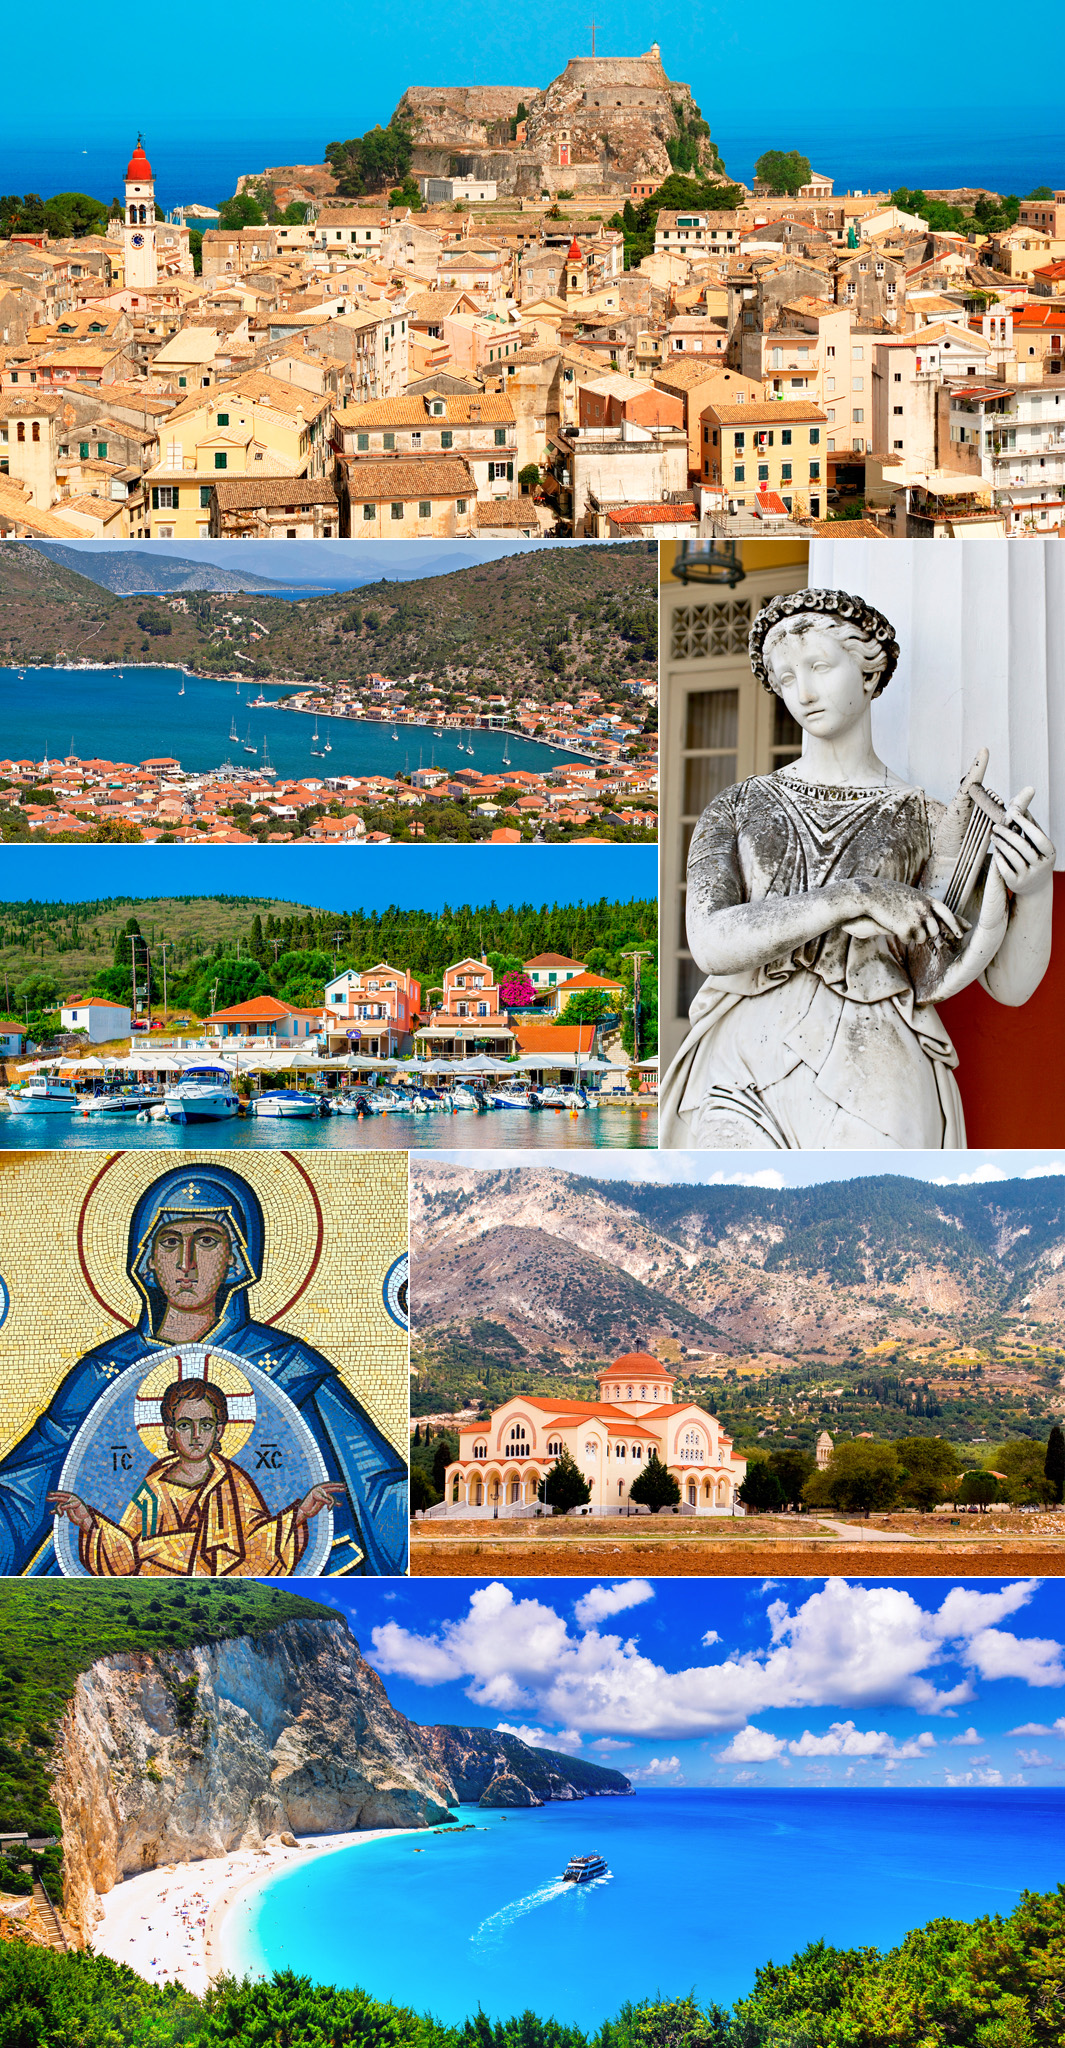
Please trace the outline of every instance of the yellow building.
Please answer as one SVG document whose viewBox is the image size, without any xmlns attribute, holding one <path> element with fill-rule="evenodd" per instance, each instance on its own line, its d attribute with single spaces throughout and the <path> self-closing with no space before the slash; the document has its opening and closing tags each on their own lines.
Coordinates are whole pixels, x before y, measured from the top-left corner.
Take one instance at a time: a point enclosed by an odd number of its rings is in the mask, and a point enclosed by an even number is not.
<svg viewBox="0 0 1065 2048">
<path fill-rule="evenodd" d="M 208 538 L 212 487 L 222 477 L 324 477 L 331 464 L 330 435 L 332 400 L 259 373 L 248 373 L 231 385 L 218 387 L 178 406 L 160 426 L 160 460 L 148 472 L 145 480 L 150 496 L 150 535 L 154 538 L 181 539 Z"/>
<path fill-rule="evenodd" d="M 826 412 L 809 401 L 734 405 L 720 402 L 708 404 L 700 416 L 705 432 L 702 439 L 703 483 L 710 490 L 719 490 L 723 501 L 755 509 L 757 498 L 776 494 L 787 512 L 819 519 L 827 501 Z"/>
</svg>

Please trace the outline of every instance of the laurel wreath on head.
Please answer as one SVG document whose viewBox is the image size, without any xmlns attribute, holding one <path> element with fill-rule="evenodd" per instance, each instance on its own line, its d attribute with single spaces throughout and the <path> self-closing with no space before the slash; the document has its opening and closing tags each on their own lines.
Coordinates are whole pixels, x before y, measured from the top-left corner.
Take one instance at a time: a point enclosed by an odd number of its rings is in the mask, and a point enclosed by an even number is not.
<svg viewBox="0 0 1065 2048">
<path fill-rule="evenodd" d="M 806 614 L 818 614 L 850 624 L 864 638 L 876 641 L 885 652 L 886 660 L 875 694 L 879 695 L 893 675 L 899 659 L 900 650 L 891 624 L 884 615 L 862 598 L 839 590 L 803 589 L 774 596 L 759 610 L 750 629 L 748 647 L 752 671 L 765 688 L 776 694 L 762 653 L 767 635 L 774 626 L 790 617 Z"/>
</svg>

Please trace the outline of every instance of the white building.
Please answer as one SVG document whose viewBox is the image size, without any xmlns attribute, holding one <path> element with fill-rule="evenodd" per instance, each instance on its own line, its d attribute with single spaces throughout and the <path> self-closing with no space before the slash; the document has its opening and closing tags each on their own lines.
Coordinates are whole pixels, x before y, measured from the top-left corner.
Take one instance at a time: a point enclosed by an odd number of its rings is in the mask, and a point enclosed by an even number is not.
<svg viewBox="0 0 1065 2048">
<path fill-rule="evenodd" d="M 458 176 L 454 177 L 422 176 L 417 180 L 423 200 L 430 205 L 460 202 L 494 202 L 497 196 L 497 181 Z"/>
<path fill-rule="evenodd" d="M 80 999 L 60 1011 L 62 1028 L 66 1031 L 85 1033 L 93 1045 L 130 1037 L 132 1029 L 132 1013 L 130 1007 L 95 996 Z"/>
<path fill-rule="evenodd" d="M 568 1451 L 591 1488 L 589 1511 L 602 1515 L 627 1513 L 629 1489 L 653 1452 L 679 1482 L 682 1509 L 701 1516 L 731 1513 L 736 1492 L 746 1473 L 746 1461 L 733 1456 L 732 1443 L 717 1420 L 693 1402 L 673 1403 L 674 1373 L 648 1353 L 626 1354 L 596 1375 L 598 1395 L 596 1402 L 521 1395 L 508 1400 L 484 1422 L 460 1430 L 459 1456 L 446 1470 L 443 1506 L 447 1515 L 478 1518 L 534 1511 L 545 1479 L 563 1451 Z"/>
</svg>

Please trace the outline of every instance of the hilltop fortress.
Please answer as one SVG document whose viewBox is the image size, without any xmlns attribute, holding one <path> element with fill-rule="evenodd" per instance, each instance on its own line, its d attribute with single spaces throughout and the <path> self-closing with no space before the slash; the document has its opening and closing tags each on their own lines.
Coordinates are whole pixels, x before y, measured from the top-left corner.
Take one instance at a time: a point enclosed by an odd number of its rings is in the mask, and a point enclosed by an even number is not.
<svg viewBox="0 0 1065 2048">
<path fill-rule="evenodd" d="M 494 180 L 501 195 L 532 198 L 562 192 L 628 195 L 634 184 L 660 184 L 673 167 L 667 146 L 685 136 L 696 142 L 703 174 L 725 177 L 689 86 L 667 78 L 657 43 L 640 57 L 575 57 L 548 87 L 408 88 L 392 117 L 410 127 L 415 140 L 414 175 L 455 176 Z"/>
</svg>

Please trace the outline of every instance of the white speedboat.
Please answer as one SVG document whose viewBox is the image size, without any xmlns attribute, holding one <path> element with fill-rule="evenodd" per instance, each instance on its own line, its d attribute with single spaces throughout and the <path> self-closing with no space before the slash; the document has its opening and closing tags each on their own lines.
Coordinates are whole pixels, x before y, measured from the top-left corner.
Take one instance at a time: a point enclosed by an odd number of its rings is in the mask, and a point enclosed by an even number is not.
<svg viewBox="0 0 1065 2048">
<path fill-rule="evenodd" d="M 79 1106 L 79 1099 L 72 1084 L 39 1075 L 18 1086 L 9 1093 L 10 1108 L 17 1113 L 47 1114 L 52 1113 L 70 1113 Z"/>
<path fill-rule="evenodd" d="M 189 1067 L 176 1083 L 166 1091 L 164 1099 L 165 1116 L 168 1121 L 184 1124 L 232 1119 L 239 1113 L 240 1101 L 228 1070 L 219 1066 Z"/>
<path fill-rule="evenodd" d="M 411 1114 L 411 1103 L 409 1098 L 400 1091 L 389 1087 L 380 1087 L 373 1090 L 367 1097 L 367 1104 L 371 1114 Z"/>
<path fill-rule="evenodd" d="M 362 1089 L 348 1089 L 333 1097 L 331 1105 L 333 1113 L 340 1116 L 356 1118 L 370 1113 L 370 1094 Z"/>
<path fill-rule="evenodd" d="M 541 1091 L 541 1102 L 543 1107 L 559 1107 L 569 1109 L 587 1109 L 588 1099 L 583 1090 L 558 1086 L 546 1086 Z"/>
<path fill-rule="evenodd" d="M 540 1109 L 541 1099 L 535 1090 L 527 1087 L 493 1089 L 489 1096 L 490 1103 L 496 1108 L 531 1110 Z"/>
<path fill-rule="evenodd" d="M 313 1092 L 291 1089 L 282 1089 L 264 1092 L 252 1103 L 253 1112 L 257 1117 L 306 1119 L 319 1117 L 320 1111 L 319 1099 Z"/>
<path fill-rule="evenodd" d="M 142 1111 L 163 1100 L 162 1094 L 158 1090 L 130 1089 L 99 1093 L 83 1098 L 79 1106 L 82 1116 L 139 1115 Z"/>
<path fill-rule="evenodd" d="M 461 1082 L 454 1086 L 451 1092 L 451 1105 L 456 1110 L 467 1110 L 480 1111 L 486 1107 L 485 1099 L 478 1089 L 467 1083 Z"/>
</svg>

